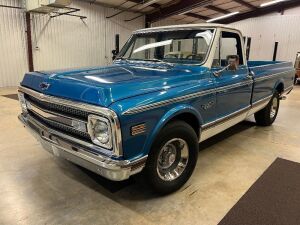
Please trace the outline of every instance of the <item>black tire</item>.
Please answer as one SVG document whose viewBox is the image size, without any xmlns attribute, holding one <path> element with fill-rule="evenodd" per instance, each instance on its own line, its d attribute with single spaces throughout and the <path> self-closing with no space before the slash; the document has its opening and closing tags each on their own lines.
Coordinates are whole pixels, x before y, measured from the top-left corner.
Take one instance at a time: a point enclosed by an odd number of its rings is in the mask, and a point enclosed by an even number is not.
<svg viewBox="0 0 300 225">
<path fill-rule="evenodd" d="M 159 134 L 153 144 L 147 160 L 144 172 L 146 180 L 155 191 L 161 194 L 167 194 L 173 192 L 177 190 L 185 184 L 192 174 L 196 164 L 198 155 L 199 148 L 198 139 L 196 134 L 192 127 L 186 123 L 178 120 L 170 123 L 165 126 Z M 159 165 L 158 161 L 162 151 L 165 144 L 175 139 L 179 139 L 185 141 L 185 144 L 187 144 L 188 158 L 185 168 L 182 172 L 176 179 L 169 181 L 164 180 L 161 176 L 158 171 Z M 177 159 L 177 155 L 181 155 L 181 150 L 180 149 L 176 155 L 175 162 L 171 165 L 176 164 Z"/>
<path fill-rule="evenodd" d="M 262 126 L 270 126 L 275 120 L 277 116 L 279 109 L 280 102 L 279 98 L 279 94 L 276 90 L 275 92 L 267 106 L 254 114 L 257 125 Z M 273 101 L 277 102 L 277 108 L 275 114 L 271 115 L 271 111 L 273 106 Z"/>
</svg>

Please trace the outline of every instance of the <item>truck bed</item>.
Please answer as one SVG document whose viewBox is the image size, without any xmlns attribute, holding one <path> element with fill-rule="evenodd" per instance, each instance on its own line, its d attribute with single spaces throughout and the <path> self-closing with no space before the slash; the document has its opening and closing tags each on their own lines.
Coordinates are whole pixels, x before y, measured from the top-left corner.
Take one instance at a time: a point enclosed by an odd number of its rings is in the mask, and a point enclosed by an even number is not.
<svg viewBox="0 0 300 225">
<path fill-rule="evenodd" d="M 281 83 L 285 85 L 281 87 L 281 92 L 285 91 L 292 88 L 294 79 L 294 70 L 293 66 L 291 62 L 275 61 L 248 61 L 248 65 L 250 72 L 254 73 L 254 81 L 253 94 L 252 103 L 254 103 L 273 94 L 274 87 Z"/>
</svg>

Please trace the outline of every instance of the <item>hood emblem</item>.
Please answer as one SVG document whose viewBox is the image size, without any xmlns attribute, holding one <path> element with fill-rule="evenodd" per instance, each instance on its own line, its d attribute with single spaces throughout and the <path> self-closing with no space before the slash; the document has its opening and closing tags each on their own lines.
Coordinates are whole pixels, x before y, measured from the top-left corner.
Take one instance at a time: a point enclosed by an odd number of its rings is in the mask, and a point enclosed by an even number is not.
<svg viewBox="0 0 300 225">
<path fill-rule="evenodd" d="M 43 83 L 40 83 L 39 87 L 43 90 L 47 90 L 50 86 L 50 84 L 46 82 L 41 82 Z"/>
</svg>

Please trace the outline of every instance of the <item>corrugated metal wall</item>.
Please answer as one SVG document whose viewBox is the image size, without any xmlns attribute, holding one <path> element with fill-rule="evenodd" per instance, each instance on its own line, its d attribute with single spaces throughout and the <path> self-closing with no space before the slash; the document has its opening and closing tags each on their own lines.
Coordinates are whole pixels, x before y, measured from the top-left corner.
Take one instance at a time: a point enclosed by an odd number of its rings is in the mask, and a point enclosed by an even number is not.
<svg viewBox="0 0 300 225">
<path fill-rule="evenodd" d="M 130 22 L 124 22 L 124 19 L 135 17 L 137 14 L 125 13 L 107 20 L 106 16 L 113 14 L 118 11 L 97 5 L 92 5 L 85 2 L 75 1 L 71 6 L 82 10 L 77 14 L 87 16 L 87 20 L 81 20 L 75 17 L 63 16 L 51 19 L 46 15 L 36 14 L 32 15 L 32 32 L 33 50 L 34 66 L 35 70 L 66 69 L 64 68 L 106 65 L 111 63 L 111 52 L 114 48 L 115 34 L 120 34 L 120 44 L 123 45 L 134 30 L 144 27 L 144 16 Z M 27 61 L 26 40 L 24 11 L 20 10 L 4 8 L 0 8 L 0 51 L 3 57 L 0 60 L 0 87 L 11 86 L 16 86 L 22 78 L 24 73 L 28 70 Z M 0 0 L 0 4 L 19 6 L 21 1 L 15 0 Z"/>
<path fill-rule="evenodd" d="M 277 56 L 277 60 L 291 61 L 294 62 L 296 53 L 300 51 L 300 31 L 299 27 L 300 15 L 300 9 L 298 15 L 283 15 L 267 16 L 249 19 L 231 24 L 231 26 L 241 30 L 244 36 L 251 37 L 250 60 L 272 60 L 275 42 L 279 42 Z"/>
<path fill-rule="evenodd" d="M 64 16 L 51 19 L 48 16 L 38 15 L 33 16 L 33 41 L 35 70 L 77 67 L 87 66 L 106 65 L 111 63 L 111 52 L 114 48 L 115 34 L 120 34 L 120 44 L 123 45 L 134 30 L 144 27 L 144 18 L 142 17 L 130 22 L 124 22 L 124 18 L 133 18 L 135 15 L 131 13 L 125 13 L 107 20 L 106 16 L 111 15 L 116 12 L 115 10 L 82 2 L 75 2 L 71 7 L 81 8 L 80 15 L 88 16 L 86 20 L 80 20 L 79 18 Z"/>
<path fill-rule="evenodd" d="M 15 9 L 1 8 L 0 6 L 0 87 L 11 86 L 15 86 L 18 84 L 27 68 L 27 55 L 25 37 L 26 39 L 25 28 L 25 15 L 19 9 Z M 21 7 L 21 1 L 17 0 L 0 0 L 0 4 L 7 5 L 12 5 Z"/>
<path fill-rule="evenodd" d="M 161 20 L 153 23 L 152 22 L 151 27 L 154 27 L 165 26 L 174 25 L 185 24 L 185 22 L 181 21 L 170 20 L 168 19 L 163 19 L 165 20 Z"/>
<path fill-rule="evenodd" d="M 252 18 L 234 23 L 233 23 L 228 26 L 234 27 L 241 30 L 244 36 L 251 37 L 251 41 L 250 60 L 272 60 L 273 57 L 274 45 L 275 42 L 279 42 L 278 50 L 277 55 L 277 60 L 290 61 L 294 62 L 295 58 L 297 52 L 300 52 L 300 31 L 299 27 L 300 15 L 300 7 L 289 9 L 284 11 L 284 16 L 279 13 L 273 13 L 262 17 Z M 170 20 L 162 20 L 152 24 L 152 27 L 159 26 L 171 25 L 180 24 L 181 21 L 178 22 Z"/>
</svg>

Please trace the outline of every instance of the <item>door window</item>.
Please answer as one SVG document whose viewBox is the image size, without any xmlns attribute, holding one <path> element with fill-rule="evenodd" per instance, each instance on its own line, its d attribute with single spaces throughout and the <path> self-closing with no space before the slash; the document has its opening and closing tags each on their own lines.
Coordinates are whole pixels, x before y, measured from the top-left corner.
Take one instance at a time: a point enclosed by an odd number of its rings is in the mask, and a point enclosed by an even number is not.
<svg viewBox="0 0 300 225">
<path fill-rule="evenodd" d="M 240 37 L 237 33 L 227 32 L 223 32 L 221 33 L 220 46 L 220 58 L 221 66 L 227 66 L 228 62 L 228 56 L 237 55 L 239 59 L 239 65 L 243 65 L 244 63 L 243 59 L 242 46 Z"/>
</svg>

